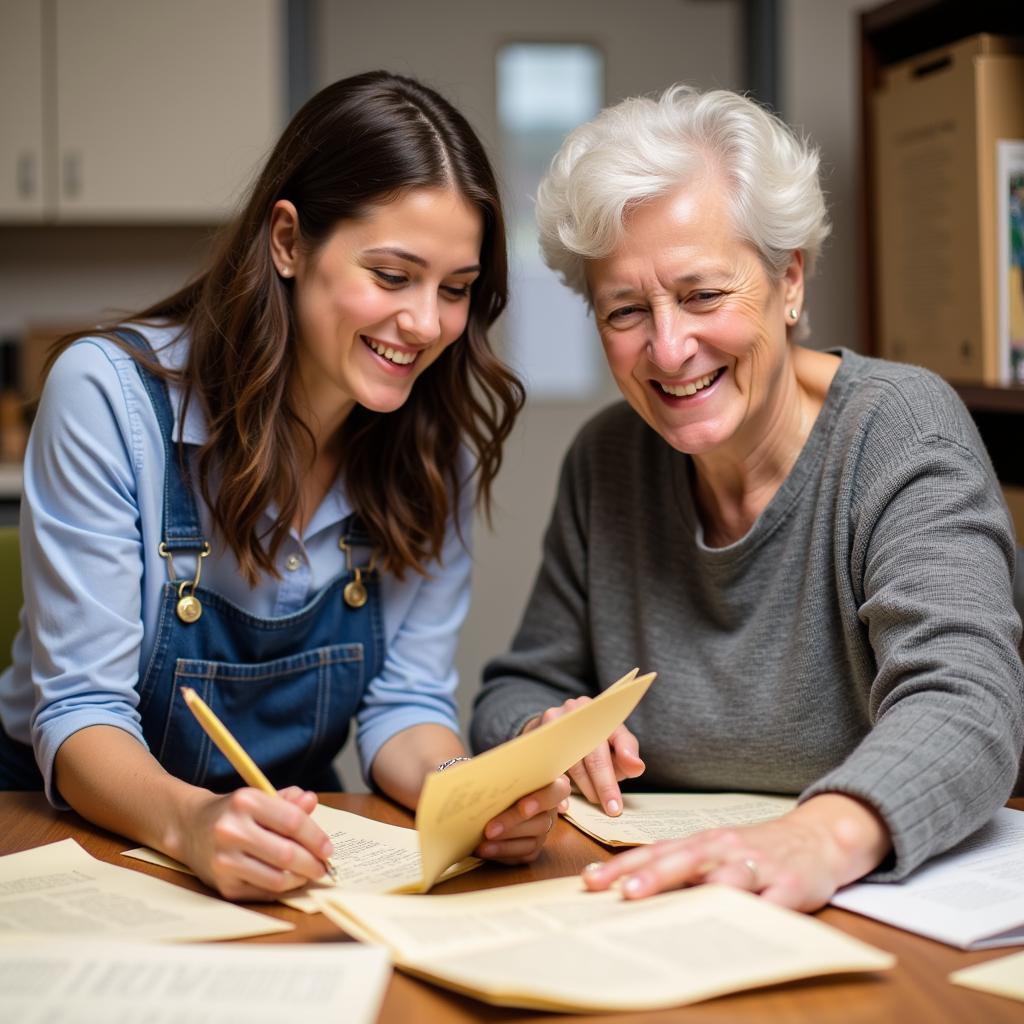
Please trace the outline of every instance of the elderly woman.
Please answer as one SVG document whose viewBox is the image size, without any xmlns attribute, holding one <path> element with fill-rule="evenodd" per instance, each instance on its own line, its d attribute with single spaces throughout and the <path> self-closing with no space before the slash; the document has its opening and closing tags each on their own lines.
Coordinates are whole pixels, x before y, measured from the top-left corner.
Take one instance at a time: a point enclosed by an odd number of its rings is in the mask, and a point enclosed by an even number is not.
<svg viewBox="0 0 1024 1024">
<path fill-rule="evenodd" d="M 855 878 L 897 879 L 982 825 L 1011 793 L 1024 737 L 1024 674 L 1017 648 L 1021 625 L 1012 605 L 1013 534 L 987 455 L 969 416 L 951 389 L 931 372 L 835 350 L 806 349 L 805 285 L 828 230 L 815 153 L 775 118 L 741 95 L 676 87 L 657 99 L 630 99 L 606 111 L 568 136 L 538 194 L 538 216 L 546 262 L 590 303 L 610 368 L 626 400 L 600 413 L 581 430 L 565 460 L 538 578 L 511 652 L 488 665 L 472 724 L 475 746 L 488 748 L 592 696 L 634 663 L 660 676 L 626 726 L 569 772 L 580 792 L 612 814 L 620 812 L 619 781 L 640 776 L 645 789 L 758 791 L 800 795 L 795 809 L 771 823 L 713 831 L 630 851 L 586 874 L 595 889 L 621 879 L 629 897 L 705 880 L 736 885 L 795 908 L 813 910 Z"/>
</svg>

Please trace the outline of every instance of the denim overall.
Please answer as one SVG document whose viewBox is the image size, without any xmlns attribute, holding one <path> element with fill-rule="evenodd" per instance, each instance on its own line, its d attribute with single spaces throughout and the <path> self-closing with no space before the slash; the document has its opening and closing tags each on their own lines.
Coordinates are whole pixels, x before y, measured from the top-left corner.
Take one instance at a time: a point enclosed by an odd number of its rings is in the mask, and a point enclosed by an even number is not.
<svg viewBox="0 0 1024 1024">
<path fill-rule="evenodd" d="M 352 568 L 369 563 L 369 540 L 354 514 L 343 522 L 341 537 L 352 549 L 351 566 L 296 613 L 276 618 L 258 618 L 186 577 L 173 579 L 173 569 L 163 586 L 155 645 L 138 683 L 141 728 L 152 753 L 168 772 L 194 785 L 224 793 L 245 783 L 206 735 L 179 694 L 180 686 L 191 686 L 212 709 L 277 788 L 295 784 L 311 790 L 336 790 L 342 786 L 331 764 L 343 744 L 365 688 L 382 667 L 384 643 L 378 574 Z M 136 364 L 161 426 L 166 460 L 162 543 L 169 571 L 177 554 L 207 551 L 192 490 L 183 477 L 176 445 L 172 440 L 173 415 L 166 383 Z M 345 586 L 359 579 L 368 599 L 360 608 L 349 607 L 342 596 Z M 177 612 L 184 589 L 202 608 L 196 621 L 184 621 Z M 145 337 L 124 329 L 118 336 L 145 353 L 152 352 Z"/>
</svg>

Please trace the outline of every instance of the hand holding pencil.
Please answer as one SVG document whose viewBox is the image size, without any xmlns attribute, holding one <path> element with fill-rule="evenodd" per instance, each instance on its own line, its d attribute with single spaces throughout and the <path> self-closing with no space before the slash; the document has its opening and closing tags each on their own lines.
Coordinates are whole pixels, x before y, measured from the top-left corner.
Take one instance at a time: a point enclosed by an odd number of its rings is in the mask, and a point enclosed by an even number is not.
<svg viewBox="0 0 1024 1024">
<path fill-rule="evenodd" d="M 278 792 L 229 731 L 209 707 L 191 687 L 180 687 L 181 692 L 186 704 L 208 736 L 248 785 L 272 796 L 279 796 Z M 325 871 L 332 881 L 338 882 L 337 870 L 329 858 L 324 860 Z"/>
</svg>

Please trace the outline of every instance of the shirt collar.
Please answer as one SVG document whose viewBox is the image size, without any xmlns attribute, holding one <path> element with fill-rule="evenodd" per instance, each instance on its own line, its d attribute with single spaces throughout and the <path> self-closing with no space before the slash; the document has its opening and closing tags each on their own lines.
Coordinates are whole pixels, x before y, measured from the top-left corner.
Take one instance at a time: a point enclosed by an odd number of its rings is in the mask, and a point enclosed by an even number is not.
<svg viewBox="0 0 1024 1024">
<path fill-rule="evenodd" d="M 182 416 L 183 392 L 181 388 L 169 382 L 168 387 L 173 415 L 172 442 L 198 446 L 204 444 L 209 436 L 208 425 L 199 402 L 194 397 Z M 171 370 L 179 370 L 184 364 L 188 350 L 188 338 L 178 326 L 147 326 L 146 334 L 162 366 Z M 352 513 L 352 505 L 339 478 L 315 511 L 306 531 L 307 539 L 328 528 L 333 529 Z M 278 514 L 273 502 L 262 514 L 271 521 Z"/>
<path fill-rule="evenodd" d="M 183 417 L 182 410 L 184 398 L 183 390 L 172 382 L 168 382 L 168 389 L 174 421 L 172 428 L 172 442 L 198 446 L 204 444 L 208 437 L 208 426 L 199 402 L 193 397 Z M 149 341 L 161 365 L 170 370 L 180 370 L 183 366 L 188 354 L 188 338 L 184 331 L 176 325 L 148 326 L 146 332 Z"/>
</svg>

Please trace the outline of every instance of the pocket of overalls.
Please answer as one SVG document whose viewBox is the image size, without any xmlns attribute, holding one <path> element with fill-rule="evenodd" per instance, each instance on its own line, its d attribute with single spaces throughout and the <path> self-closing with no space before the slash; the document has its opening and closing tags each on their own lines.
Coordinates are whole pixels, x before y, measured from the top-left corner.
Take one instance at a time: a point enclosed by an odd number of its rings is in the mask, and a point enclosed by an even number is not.
<svg viewBox="0 0 1024 1024">
<path fill-rule="evenodd" d="M 174 692 L 157 758 L 172 775 L 222 793 L 243 784 L 234 769 L 210 740 L 178 694 L 179 686 L 193 687 L 277 788 L 302 783 L 303 778 L 325 768 L 342 747 L 365 684 L 363 644 L 352 643 L 322 647 L 266 662 L 241 664 L 197 659 L 178 659 L 174 668 Z"/>
</svg>

